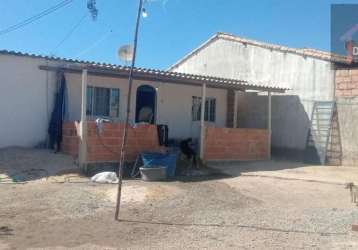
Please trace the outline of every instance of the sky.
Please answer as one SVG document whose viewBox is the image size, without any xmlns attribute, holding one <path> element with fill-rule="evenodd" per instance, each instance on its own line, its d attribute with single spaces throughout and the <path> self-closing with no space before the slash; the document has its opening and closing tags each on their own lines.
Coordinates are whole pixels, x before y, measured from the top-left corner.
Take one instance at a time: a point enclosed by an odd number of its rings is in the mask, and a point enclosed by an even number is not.
<svg viewBox="0 0 358 250">
<path fill-rule="evenodd" d="M 330 51 L 330 4 L 335 3 L 343 3 L 347 1 L 315 0 L 183 0 L 148 0 L 144 5 L 149 16 L 141 19 L 136 66 L 150 68 L 165 69 L 207 40 L 217 32 L 225 32 L 248 38 L 271 43 L 300 48 L 312 48 Z M 74 0 L 71 4 L 18 30 L 0 36 L 0 49 L 13 50 L 44 55 L 52 55 L 69 58 L 117 64 L 125 64 L 117 57 L 117 49 L 123 45 L 132 43 L 133 39 L 138 0 L 97 0 L 98 15 L 97 20 L 93 21 L 87 8 L 87 0 Z M 0 31 L 40 12 L 60 2 L 62 0 L 1 0 Z M 78 26 L 67 39 L 60 43 L 75 26 Z M 348 2 L 358 4 L 358 0 L 352 0 Z"/>
</svg>

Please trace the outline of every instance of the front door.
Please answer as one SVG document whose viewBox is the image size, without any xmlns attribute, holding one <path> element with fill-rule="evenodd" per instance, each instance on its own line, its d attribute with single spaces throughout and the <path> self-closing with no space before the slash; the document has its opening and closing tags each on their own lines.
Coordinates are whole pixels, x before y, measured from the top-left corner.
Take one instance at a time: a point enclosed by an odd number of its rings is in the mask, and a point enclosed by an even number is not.
<svg viewBox="0 0 358 250">
<path fill-rule="evenodd" d="M 151 86 L 147 85 L 143 85 L 139 87 L 138 86 L 136 97 L 136 117 L 135 121 L 138 122 L 145 122 L 153 124 L 155 123 L 156 109 L 156 90 Z"/>
</svg>

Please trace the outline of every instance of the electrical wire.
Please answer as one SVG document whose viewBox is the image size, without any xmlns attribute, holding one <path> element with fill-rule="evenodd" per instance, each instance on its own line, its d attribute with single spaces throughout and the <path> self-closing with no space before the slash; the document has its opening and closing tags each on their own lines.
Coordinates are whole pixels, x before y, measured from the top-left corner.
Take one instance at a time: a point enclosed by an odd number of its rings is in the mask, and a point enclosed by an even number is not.
<svg viewBox="0 0 358 250">
<path fill-rule="evenodd" d="M 51 53 L 52 54 L 54 54 L 59 47 L 68 39 L 69 39 L 74 32 L 81 24 L 85 19 L 88 15 L 87 10 L 82 17 L 81 17 L 69 31 L 65 36 L 55 47 Z"/>
<path fill-rule="evenodd" d="M 108 37 L 112 34 L 112 30 L 111 30 L 107 33 L 106 33 L 101 37 L 93 43 L 88 47 L 77 54 L 74 58 L 77 59 L 82 56 L 86 54 L 91 51 L 101 43 L 107 39 L 108 39 Z"/>
<path fill-rule="evenodd" d="M 4 35 L 17 30 L 42 18 L 68 5 L 74 1 L 75 0 L 65 0 L 37 14 L 18 23 L 10 26 L 4 29 L 0 30 L 0 36 L 3 35 Z"/>
</svg>

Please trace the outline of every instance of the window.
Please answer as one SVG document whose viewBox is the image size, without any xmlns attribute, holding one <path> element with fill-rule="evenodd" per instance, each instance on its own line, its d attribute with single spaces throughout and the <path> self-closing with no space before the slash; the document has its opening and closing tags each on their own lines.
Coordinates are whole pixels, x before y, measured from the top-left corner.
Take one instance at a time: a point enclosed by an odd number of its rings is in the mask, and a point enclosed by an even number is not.
<svg viewBox="0 0 358 250">
<path fill-rule="evenodd" d="M 116 117 L 120 116 L 119 115 L 119 97 L 120 93 L 118 88 L 109 88 L 97 87 L 87 86 L 87 103 L 86 114 L 90 116 Z"/>
<path fill-rule="evenodd" d="M 205 121 L 214 122 L 215 122 L 216 116 L 216 99 L 214 98 L 206 98 L 205 108 L 204 119 Z M 192 96 L 192 120 L 195 121 L 200 121 L 201 117 L 201 97 Z"/>
</svg>

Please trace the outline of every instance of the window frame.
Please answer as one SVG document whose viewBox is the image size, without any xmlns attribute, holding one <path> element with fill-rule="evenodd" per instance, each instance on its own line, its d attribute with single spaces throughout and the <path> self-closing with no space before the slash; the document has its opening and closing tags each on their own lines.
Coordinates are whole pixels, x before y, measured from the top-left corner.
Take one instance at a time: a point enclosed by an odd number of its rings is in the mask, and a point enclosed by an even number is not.
<svg viewBox="0 0 358 250">
<path fill-rule="evenodd" d="M 214 97 L 207 97 L 205 101 L 204 121 L 207 122 L 211 122 L 215 123 L 216 121 L 216 98 Z M 201 119 L 201 105 L 202 101 L 200 100 L 203 98 L 196 96 L 192 96 L 192 120 L 193 122 L 200 121 Z M 197 112 L 195 115 L 195 105 L 199 106 L 198 107 L 196 111 Z"/>
<path fill-rule="evenodd" d="M 112 119 L 116 119 L 120 118 L 120 92 L 121 92 L 120 88 L 105 87 L 99 86 L 88 85 L 86 95 L 87 95 L 86 114 L 87 117 L 99 117 Z M 96 115 L 94 114 L 95 106 L 95 93 L 96 89 L 109 89 L 109 97 L 107 105 L 108 105 L 108 115 Z M 114 91 L 118 91 L 117 113 L 116 117 L 111 115 L 113 111 L 112 101 L 113 95 L 112 95 Z M 88 109 L 89 105 L 88 103 L 89 99 L 88 100 L 90 94 L 90 110 Z"/>
</svg>

